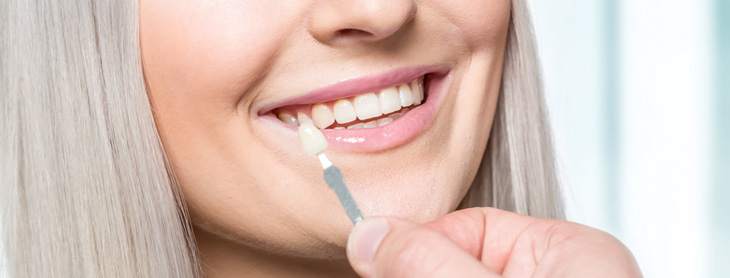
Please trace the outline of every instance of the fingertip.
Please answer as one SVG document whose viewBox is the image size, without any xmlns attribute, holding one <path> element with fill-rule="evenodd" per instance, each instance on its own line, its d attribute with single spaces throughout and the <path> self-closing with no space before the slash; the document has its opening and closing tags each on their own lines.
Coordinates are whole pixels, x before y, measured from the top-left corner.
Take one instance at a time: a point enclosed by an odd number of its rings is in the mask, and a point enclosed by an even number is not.
<svg viewBox="0 0 730 278">
<path fill-rule="evenodd" d="M 347 245 L 347 251 L 348 257 L 353 265 L 357 263 L 371 263 L 375 255 L 380 244 L 391 229 L 391 226 L 386 218 L 382 217 L 377 217 L 373 218 L 367 218 L 356 225 L 349 237 Z"/>
</svg>

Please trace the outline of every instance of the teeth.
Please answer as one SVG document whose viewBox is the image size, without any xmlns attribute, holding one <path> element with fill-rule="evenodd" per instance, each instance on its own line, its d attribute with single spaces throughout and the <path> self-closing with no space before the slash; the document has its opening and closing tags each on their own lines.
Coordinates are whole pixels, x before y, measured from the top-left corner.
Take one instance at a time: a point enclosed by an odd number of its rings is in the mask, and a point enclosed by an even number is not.
<svg viewBox="0 0 730 278">
<path fill-rule="evenodd" d="M 314 123 L 306 114 L 299 112 L 297 115 L 298 121 L 300 125 L 307 123 L 311 124 L 315 124 Z"/>
<path fill-rule="evenodd" d="M 293 111 L 277 113 L 276 117 L 286 124 L 298 126 L 308 122 L 321 129 L 328 128 L 336 122 L 340 124 L 346 124 L 360 119 L 365 123 L 354 124 L 346 127 L 347 129 L 372 128 L 384 126 L 401 117 L 415 105 L 420 105 L 424 100 L 424 90 L 421 78 L 410 82 L 384 89 L 379 92 L 363 94 L 355 97 L 352 101 L 348 99 L 342 99 L 332 102 L 316 104 L 312 106 L 311 115 L 300 112 L 296 113 L 296 117 L 292 115 Z M 382 115 L 388 116 L 377 120 L 363 121 L 379 117 Z M 345 129 L 345 127 L 338 127 L 334 129 Z"/>
<path fill-rule="evenodd" d="M 374 128 L 378 127 L 377 121 L 376 120 L 372 120 L 374 121 L 371 121 L 364 123 L 363 128 Z"/>
<path fill-rule="evenodd" d="M 278 114 L 277 116 L 279 119 L 287 124 L 297 126 L 299 125 L 297 118 L 296 118 L 290 114 L 285 112 Z"/>
<path fill-rule="evenodd" d="M 395 113 L 388 116 L 395 120 L 401 117 L 407 112 L 410 110 L 408 108 L 404 108 L 401 112 Z"/>
<path fill-rule="evenodd" d="M 337 122 L 341 124 L 347 123 L 356 120 L 357 115 L 353 106 L 351 102 L 343 99 L 344 100 L 338 100 L 334 105 L 334 117 Z"/>
<path fill-rule="evenodd" d="M 414 99 L 413 104 L 418 105 L 423 101 L 424 96 L 423 89 L 421 86 L 421 82 L 415 81 L 414 80 L 411 84 L 412 91 Z"/>
<path fill-rule="evenodd" d="M 369 93 L 355 97 L 354 102 L 355 109 L 357 116 L 360 120 L 364 120 L 377 117 L 382 115 L 379 101 L 377 96 L 373 93 Z"/>
<path fill-rule="evenodd" d="M 388 114 L 397 111 L 401 109 L 401 104 L 399 100 L 398 91 L 395 87 L 391 87 L 383 90 L 380 92 L 379 97 L 381 109 L 382 114 Z"/>
<path fill-rule="evenodd" d="M 399 97 L 401 106 L 406 107 L 407 107 L 413 104 L 413 95 L 411 89 L 405 84 L 398 86 Z"/>
<path fill-rule="evenodd" d="M 312 109 L 312 119 L 314 123 L 318 128 L 323 129 L 329 126 L 334 123 L 335 119 L 332 113 L 327 105 L 319 103 L 321 104 L 315 104 Z"/>
<path fill-rule="evenodd" d="M 379 119 L 377 122 L 377 126 L 380 127 L 384 126 L 394 121 L 392 120 L 395 120 L 389 117 L 384 117 L 386 118 Z"/>
<path fill-rule="evenodd" d="M 363 128 L 364 124 L 362 123 L 357 123 L 359 124 L 355 124 L 347 127 L 347 129 L 358 129 Z"/>
</svg>

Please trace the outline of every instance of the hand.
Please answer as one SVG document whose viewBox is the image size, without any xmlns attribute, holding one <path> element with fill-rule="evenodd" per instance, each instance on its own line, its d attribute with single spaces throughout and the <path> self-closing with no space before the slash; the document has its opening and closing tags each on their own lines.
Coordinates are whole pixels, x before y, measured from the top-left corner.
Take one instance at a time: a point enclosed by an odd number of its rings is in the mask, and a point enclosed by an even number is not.
<svg viewBox="0 0 730 278">
<path fill-rule="evenodd" d="M 602 231 L 571 222 L 530 217 L 492 208 L 472 208 L 451 213 L 436 221 L 420 225 L 392 217 L 369 218 L 358 224 L 350 236 L 347 247 L 348 259 L 357 273 L 364 277 L 581 277 L 641 277 L 640 271 L 630 251 L 614 237 Z"/>
</svg>

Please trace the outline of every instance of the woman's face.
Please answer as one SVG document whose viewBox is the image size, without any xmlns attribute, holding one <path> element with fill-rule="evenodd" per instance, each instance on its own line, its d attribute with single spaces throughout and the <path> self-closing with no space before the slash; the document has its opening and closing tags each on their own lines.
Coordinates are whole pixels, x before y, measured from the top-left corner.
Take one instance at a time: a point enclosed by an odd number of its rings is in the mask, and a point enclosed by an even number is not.
<svg viewBox="0 0 730 278">
<path fill-rule="evenodd" d="M 201 1 L 142 0 L 141 5 L 141 42 L 144 67 L 158 130 L 185 197 L 198 238 L 215 238 L 236 247 L 263 250 L 287 256 L 322 258 L 344 256 L 344 246 L 352 224 L 333 191 L 325 184 L 319 160 L 302 152 L 292 117 L 303 114 L 297 121 L 312 117 L 328 138 L 327 157 L 343 171 L 346 182 L 364 216 L 391 215 L 424 222 L 456 209 L 475 176 L 485 148 L 499 91 L 503 57 L 510 16 L 510 0 L 477 0 L 289 1 L 231 0 Z M 418 91 L 419 86 L 425 91 L 420 106 Z"/>
</svg>

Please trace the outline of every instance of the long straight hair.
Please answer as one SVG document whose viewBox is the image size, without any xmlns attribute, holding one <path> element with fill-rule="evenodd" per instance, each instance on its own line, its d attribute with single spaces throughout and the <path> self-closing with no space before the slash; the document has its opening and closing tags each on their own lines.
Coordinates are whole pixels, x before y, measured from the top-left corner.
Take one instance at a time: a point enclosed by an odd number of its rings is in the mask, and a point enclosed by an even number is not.
<svg viewBox="0 0 730 278">
<path fill-rule="evenodd" d="M 565 219 L 563 197 L 558 178 L 551 130 L 543 93 L 543 87 L 534 34 L 528 6 L 526 0 L 513 0 L 504 60 L 500 94 L 488 143 L 477 176 L 459 208 L 482 206 L 489 206 L 537 217 Z"/>
<path fill-rule="evenodd" d="M 2 209 L 2 233 L 10 277 L 195 277 L 198 271 L 186 212 L 174 181 L 167 170 L 165 156 L 156 130 L 142 75 L 138 22 L 138 1 L 54 1 L 4 0 L 0 2 L 1 54 L 0 101 L 2 105 L 0 151 L 0 205 Z"/>
<path fill-rule="evenodd" d="M 107 1 L 79 0 L 64 4 L 50 0 L 2 0 L 0 4 L 0 188 L 1 235 L 7 264 L 5 271 L 12 277 L 201 277 L 187 210 L 167 161 L 154 121 L 144 82 L 140 54 L 138 1 Z M 553 153 L 530 20 L 524 0 L 512 0 L 512 15 L 506 48 L 500 97 L 487 149 L 475 181 L 463 202 L 463 206 L 492 206 L 534 216 L 563 218 L 563 210 L 553 159 Z"/>
</svg>

